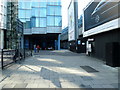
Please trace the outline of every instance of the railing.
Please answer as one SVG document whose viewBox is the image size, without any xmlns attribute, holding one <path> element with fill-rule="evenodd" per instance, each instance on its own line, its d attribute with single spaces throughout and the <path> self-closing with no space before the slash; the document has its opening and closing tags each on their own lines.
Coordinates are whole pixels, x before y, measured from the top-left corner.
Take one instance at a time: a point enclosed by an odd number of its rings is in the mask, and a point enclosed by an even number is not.
<svg viewBox="0 0 120 90">
<path fill-rule="evenodd" d="M 17 51 L 13 50 L 3 50 L 2 48 L 1 53 L 1 65 L 2 69 L 6 66 L 16 61 L 15 60 L 15 58 L 14 60 L 15 56 L 15 52 Z"/>
<path fill-rule="evenodd" d="M 27 57 L 32 56 L 32 50 L 24 50 L 26 49 L 22 50 L 23 49 L 19 50 L 18 49 L 16 50 L 6 50 L 2 49 L 0 53 L 1 63 L 1 68 L 4 69 L 4 67 L 8 66 L 9 65 L 18 61 L 23 60 Z"/>
</svg>

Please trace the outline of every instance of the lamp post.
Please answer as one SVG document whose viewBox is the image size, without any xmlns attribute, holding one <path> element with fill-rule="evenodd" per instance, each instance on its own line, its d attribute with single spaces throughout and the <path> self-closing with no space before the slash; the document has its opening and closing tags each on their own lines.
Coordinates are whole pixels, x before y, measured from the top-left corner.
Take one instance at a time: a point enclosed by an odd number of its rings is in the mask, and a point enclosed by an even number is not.
<svg viewBox="0 0 120 90">
<path fill-rule="evenodd" d="M 20 61 L 20 38 L 21 34 L 19 32 L 18 35 L 18 57 Z"/>
</svg>

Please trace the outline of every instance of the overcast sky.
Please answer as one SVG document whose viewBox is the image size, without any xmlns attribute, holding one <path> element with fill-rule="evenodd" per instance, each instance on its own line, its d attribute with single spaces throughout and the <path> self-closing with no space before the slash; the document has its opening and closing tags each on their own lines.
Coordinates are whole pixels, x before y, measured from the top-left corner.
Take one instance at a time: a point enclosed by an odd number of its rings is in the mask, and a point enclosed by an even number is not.
<svg viewBox="0 0 120 90">
<path fill-rule="evenodd" d="M 62 2 L 62 28 L 66 28 L 64 27 L 68 26 L 68 7 L 70 3 L 71 0 L 61 0 Z M 86 6 L 91 0 L 78 0 L 78 18 L 80 18 L 80 16 L 83 12 L 83 10 Z"/>
</svg>

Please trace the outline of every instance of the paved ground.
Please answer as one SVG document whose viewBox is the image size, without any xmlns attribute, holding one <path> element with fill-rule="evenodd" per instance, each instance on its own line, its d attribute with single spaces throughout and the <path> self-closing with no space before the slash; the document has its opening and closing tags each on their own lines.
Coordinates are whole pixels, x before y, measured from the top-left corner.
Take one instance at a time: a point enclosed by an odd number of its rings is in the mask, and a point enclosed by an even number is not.
<svg viewBox="0 0 120 90">
<path fill-rule="evenodd" d="M 3 88 L 117 88 L 118 86 L 118 72 L 117 68 L 113 68 L 106 65 L 105 64 L 104 62 L 94 58 L 86 56 L 87 55 L 82 54 L 78 54 L 65 50 L 62 50 L 58 51 L 42 51 L 38 54 L 33 55 L 33 57 L 30 57 L 21 63 L 15 64 L 11 66 L 5 70 L 4 71 L 0 71 L 0 89 Z M 81 67 L 82 66 L 89 66 L 98 71 L 99 72 L 88 72 Z"/>
</svg>

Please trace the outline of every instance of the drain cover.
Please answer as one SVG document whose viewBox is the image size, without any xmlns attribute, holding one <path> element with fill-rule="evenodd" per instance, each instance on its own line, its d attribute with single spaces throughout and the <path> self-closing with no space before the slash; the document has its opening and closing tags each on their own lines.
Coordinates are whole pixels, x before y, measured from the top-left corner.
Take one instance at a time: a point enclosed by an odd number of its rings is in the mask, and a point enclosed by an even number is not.
<svg viewBox="0 0 120 90">
<path fill-rule="evenodd" d="M 93 68 L 89 66 L 80 66 L 80 67 L 89 73 L 98 72 L 100 71 L 98 71 Z"/>
</svg>

